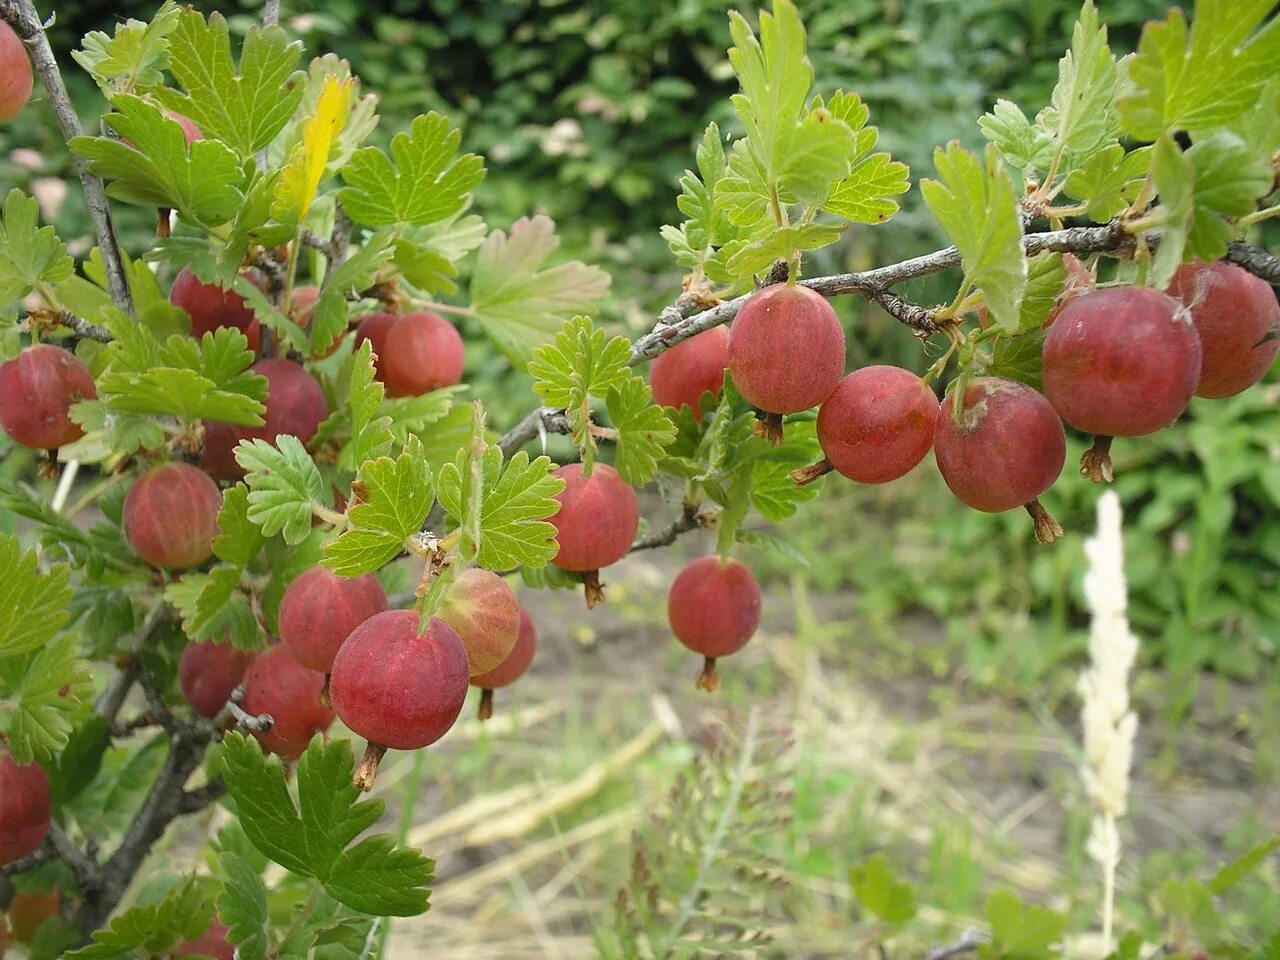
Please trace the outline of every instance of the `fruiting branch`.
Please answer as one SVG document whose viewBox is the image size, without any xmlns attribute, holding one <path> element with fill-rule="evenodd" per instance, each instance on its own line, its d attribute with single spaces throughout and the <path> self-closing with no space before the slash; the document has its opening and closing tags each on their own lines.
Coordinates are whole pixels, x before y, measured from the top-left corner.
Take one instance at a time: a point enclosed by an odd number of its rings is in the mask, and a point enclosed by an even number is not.
<svg viewBox="0 0 1280 960">
<path fill-rule="evenodd" d="M 62 78 L 42 21 L 30 0 L 0 0 L 0 18 L 9 23 L 27 48 L 54 110 L 64 138 L 68 142 L 82 134 L 80 123 Z M 72 153 L 71 161 L 80 180 L 102 258 L 111 297 L 116 306 L 133 317 L 134 309 L 118 245 L 112 216 L 102 180 L 90 172 L 86 160 Z"/>
<path fill-rule="evenodd" d="M 706 527 L 713 518 L 686 504 L 681 515 L 662 529 L 654 531 L 635 541 L 631 547 L 630 552 L 664 547 L 673 544 L 681 534 Z"/>
<path fill-rule="evenodd" d="M 1227 253 L 1224 259 L 1239 266 L 1275 286 L 1280 286 L 1280 259 L 1257 246 L 1240 241 L 1236 241 L 1229 244 Z"/>
<path fill-rule="evenodd" d="M 57 315 L 57 319 L 60 324 L 71 329 L 80 337 L 94 340 L 103 343 L 110 343 L 113 338 L 110 332 L 104 327 L 92 323 L 68 311 L 60 311 Z"/>
</svg>

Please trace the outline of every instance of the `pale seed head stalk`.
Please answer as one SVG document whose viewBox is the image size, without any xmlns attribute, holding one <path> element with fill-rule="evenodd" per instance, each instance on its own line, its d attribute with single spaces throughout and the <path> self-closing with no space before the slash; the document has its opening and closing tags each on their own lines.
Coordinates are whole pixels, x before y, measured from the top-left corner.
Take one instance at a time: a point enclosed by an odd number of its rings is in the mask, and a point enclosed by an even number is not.
<svg viewBox="0 0 1280 960">
<path fill-rule="evenodd" d="M 1120 858 L 1120 840 L 1116 822 L 1127 812 L 1130 770 L 1137 719 L 1130 706 L 1128 683 L 1139 645 L 1129 626 L 1126 614 L 1127 597 L 1123 566 L 1120 499 L 1113 491 L 1107 491 L 1099 498 L 1097 534 L 1085 543 L 1087 569 L 1083 587 L 1092 618 L 1089 646 L 1090 661 L 1077 686 L 1082 699 L 1082 720 L 1085 760 L 1082 772 L 1085 788 L 1095 811 L 1087 851 L 1104 871 L 1103 954 L 1111 953 L 1116 869 Z"/>
</svg>

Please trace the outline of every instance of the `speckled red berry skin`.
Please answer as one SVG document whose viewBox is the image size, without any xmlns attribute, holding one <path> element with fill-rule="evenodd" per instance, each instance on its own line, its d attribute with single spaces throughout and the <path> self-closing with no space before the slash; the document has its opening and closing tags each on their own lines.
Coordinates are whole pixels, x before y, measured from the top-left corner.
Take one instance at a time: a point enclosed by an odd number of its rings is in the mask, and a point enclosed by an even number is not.
<svg viewBox="0 0 1280 960">
<path fill-rule="evenodd" d="M 235 446 L 243 439 L 262 439 L 274 444 L 279 436 L 285 434 L 296 436 L 304 445 L 313 439 L 321 423 L 328 415 L 327 403 L 319 383 L 299 363 L 279 358 L 261 359 L 253 364 L 252 371 L 266 378 L 268 386 L 263 425 L 258 427 L 239 426 L 213 421 L 205 422 L 205 441 L 199 466 L 214 479 L 235 480 L 244 476 L 245 472 L 233 455 Z"/>
<path fill-rule="evenodd" d="M 51 820 L 51 802 L 50 785 L 47 775 L 38 764 L 17 764 L 8 752 L 0 752 L 0 865 L 8 864 L 20 859 L 35 851 L 43 842 L 49 831 Z"/>
<path fill-rule="evenodd" d="M 1183 265 L 1175 274 L 1167 294 L 1187 306 L 1201 342 L 1202 363 L 1195 396 L 1218 399 L 1236 395 L 1258 382 L 1270 368 L 1280 348 L 1280 304 L 1273 289 L 1267 282 L 1236 265 L 1220 261 L 1208 265 L 1197 262 Z"/>
<path fill-rule="evenodd" d="M 418 636 L 418 613 L 398 610 L 381 613 L 365 621 L 344 643 L 335 660 L 330 681 L 330 695 L 337 714 L 352 731 L 377 745 L 392 749 L 413 750 L 433 744 L 453 726 L 465 702 L 469 679 L 467 657 L 460 638 L 448 625 L 433 617 L 425 634 Z"/>
<path fill-rule="evenodd" d="M 218 532 L 217 516 L 221 506 L 221 493 L 206 473 L 186 463 L 173 462 L 155 468 L 135 480 L 124 501 L 122 526 L 127 542 L 137 556 L 149 564 L 158 568 L 180 570 L 199 565 L 212 556 L 212 542 Z"/>
<path fill-rule="evenodd" d="M 324 567 L 317 566 L 307 570 L 290 583 L 281 600 L 278 619 L 280 638 L 303 666 L 325 673 L 329 672 L 339 648 L 353 630 L 370 617 L 387 609 L 387 597 L 377 578 L 370 573 L 350 579 L 340 577 Z"/>
<path fill-rule="evenodd" d="M 689 407 L 697 420 L 701 419 L 700 399 L 707 391 L 719 397 L 723 386 L 724 373 L 729 361 L 728 347 L 729 339 L 728 327 L 722 325 L 708 330 L 678 344 L 655 358 L 650 368 L 650 381 L 654 398 L 661 405 L 674 408 Z"/>
<path fill-rule="evenodd" d="M 280 643 L 256 657 L 244 676 L 246 692 L 242 708 L 251 715 L 270 714 L 274 721 L 272 730 L 254 734 L 267 752 L 273 753 L 287 760 L 297 759 L 305 751 L 314 734 L 326 732 L 334 718 L 334 712 L 323 704 L 320 699 L 325 679 L 324 675 L 299 664 L 288 647 Z"/>
<path fill-rule="evenodd" d="M 234 960 L 234 949 L 228 942 L 227 938 L 229 931 L 227 927 L 216 920 L 206 933 L 194 940 L 186 942 L 175 949 L 172 956 L 176 958 L 187 957 L 211 957 L 215 960 Z"/>
<path fill-rule="evenodd" d="M 385 334 L 385 356 L 381 357 L 380 370 L 389 397 L 420 396 L 433 390 L 457 384 L 461 379 L 464 363 L 464 345 L 456 329 L 445 319 L 427 312 L 404 314 Z"/>
<path fill-rule="evenodd" d="M 174 280 L 169 297 L 170 302 L 186 312 L 191 320 L 191 335 L 198 339 L 220 327 L 236 328 L 246 335 L 249 350 L 256 351 L 260 344 L 260 324 L 252 310 L 241 295 L 233 290 L 225 290 L 216 284 L 203 284 L 188 268 L 183 268 Z M 257 286 L 260 282 L 250 273 L 245 277 Z"/>
<path fill-rule="evenodd" d="M 241 681 L 254 656 L 251 652 L 235 648 L 230 642 L 190 642 L 185 648 L 179 662 L 178 678 L 180 687 L 187 702 L 196 713 L 207 718 L 212 718 L 223 708 L 234 689 Z"/>
<path fill-rule="evenodd" d="M 584 476 L 582 464 L 569 464 L 556 470 L 554 474 L 567 482 L 565 488 L 556 498 L 561 504 L 559 512 L 548 519 L 557 529 L 558 553 L 552 562 L 559 568 L 572 572 L 589 572 L 607 567 L 627 554 L 638 530 L 639 522 L 638 500 L 633 489 L 623 481 L 615 469 L 605 464 L 595 463 L 590 477 Z"/>
<path fill-rule="evenodd" d="M 950 397 L 942 405 L 935 429 L 934 448 L 939 470 L 952 493 L 965 504 L 983 512 L 1001 512 L 1028 504 L 1047 490 L 1058 479 L 1065 461 L 1065 438 L 1061 420 L 1046 399 L 1027 385 L 1001 378 L 983 378 L 972 381 L 966 392 L 963 411 L 958 422 L 953 418 Z"/>
<path fill-rule="evenodd" d="M 859 369 L 841 380 L 819 410 L 817 435 L 825 456 L 832 467 L 844 476 L 861 483 L 880 484 L 901 478 L 923 460 L 932 445 L 939 407 L 936 397 L 917 375 L 899 367 L 879 365 Z"/>
<path fill-rule="evenodd" d="M 1045 394 L 1062 419 L 1083 432 L 1104 436 L 1143 436 L 1168 426 L 1184 411 L 1196 388 L 1201 368 L 1201 343 L 1188 311 L 1171 298 L 1151 290 L 1136 288 L 1111 288 L 1088 293 L 1068 303 L 1048 331 L 1043 350 L 1043 377 Z"/>
<path fill-rule="evenodd" d="M 0 365 L 0 425 L 14 442 L 33 449 L 52 450 L 83 437 L 83 429 L 69 418 L 70 407 L 78 401 L 96 398 L 96 389 L 89 371 L 75 355 L 59 347 L 43 344 L 27 348 L 17 357 Z"/>
<path fill-rule="evenodd" d="M 457 633 L 466 651 L 471 674 L 485 673 L 501 664 L 511 652 L 516 643 L 520 626 L 520 608 L 514 594 L 503 578 L 492 572 L 476 568 L 469 568 L 461 573 L 451 587 L 438 616 Z"/>
<path fill-rule="evenodd" d="M 752 295 L 733 320 L 729 341 L 729 366 L 735 387 L 746 400 L 763 411 L 776 414 L 796 413 L 812 408 L 827 398 L 843 374 L 845 358 L 845 336 L 833 309 L 826 299 L 806 287 L 777 284 L 763 288 Z"/>
<path fill-rule="evenodd" d="M 32 66 L 25 47 L 18 35 L 7 22 L 0 21 L 0 123 L 7 122 L 19 114 L 29 101 L 33 88 L 33 75 Z"/>
<path fill-rule="evenodd" d="M 735 653 L 749 641 L 759 626 L 761 611 L 761 592 L 755 577 L 746 566 L 735 560 L 709 556 L 697 559 L 685 567 L 672 582 L 668 597 L 668 617 L 673 634 L 689 649 L 706 657 L 717 658 Z"/>
<path fill-rule="evenodd" d="M 527 610 L 520 606 L 519 613 L 520 622 L 516 643 L 505 659 L 490 671 L 471 677 L 471 685 L 484 689 L 497 689 L 510 685 L 526 673 L 534 658 L 537 647 L 537 635 L 536 628 Z"/>
</svg>

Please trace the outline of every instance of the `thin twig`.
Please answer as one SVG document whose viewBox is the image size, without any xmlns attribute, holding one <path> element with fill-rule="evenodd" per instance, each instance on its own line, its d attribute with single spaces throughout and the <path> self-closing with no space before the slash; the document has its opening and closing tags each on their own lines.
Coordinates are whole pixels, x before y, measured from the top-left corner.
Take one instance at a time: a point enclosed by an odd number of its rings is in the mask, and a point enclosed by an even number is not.
<svg viewBox="0 0 1280 960">
<path fill-rule="evenodd" d="M 925 960 L 948 960 L 952 957 L 977 950 L 987 944 L 990 940 L 989 936 L 973 929 L 966 929 L 957 940 L 950 944 L 933 950 L 926 955 Z"/>
<path fill-rule="evenodd" d="M 263 22 L 265 26 L 279 25 L 280 4 L 280 0 L 265 0 L 263 15 Z"/>
<path fill-rule="evenodd" d="M 113 339 L 111 333 L 104 327 L 92 323 L 68 311 L 60 311 L 57 316 L 60 324 L 69 328 L 81 337 L 94 340 L 103 343 L 110 343 Z"/>
<path fill-rule="evenodd" d="M 30 0 L 0 0 L 0 17 L 12 26 L 27 48 L 55 113 L 64 138 L 68 142 L 82 134 L 80 123 L 63 81 L 42 21 Z M 71 162 L 80 180 L 102 258 L 111 297 L 114 304 L 131 317 L 135 314 L 103 181 L 89 170 L 87 161 L 72 153 Z"/>
<path fill-rule="evenodd" d="M 0 877 L 14 876 L 34 869 L 50 861 L 58 858 L 58 854 L 52 842 L 47 839 L 44 843 L 32 853 L 15 861 L 0 866 Z"/>
<path fill-rule="evenodd" d="M 699 512 L 696 508 L 692 509 L 686 506 L 681 515 L 663 528 L 652 532 L 634 542 L 630 549 L 631 552 L 664 547 L 673 544 L 681 534 L 707 526 L 712 518 Z"/>
<path fill-rule="evenodd" d="M 76 846 L 65 833 L 60 824 L 53 822 L 50 827 L 48 842 L 58 857 L 70 870 L 78 886 L 83 890 L 95 888 L 101 881 L 101 867 L 98 862 Z"/>
</svg>

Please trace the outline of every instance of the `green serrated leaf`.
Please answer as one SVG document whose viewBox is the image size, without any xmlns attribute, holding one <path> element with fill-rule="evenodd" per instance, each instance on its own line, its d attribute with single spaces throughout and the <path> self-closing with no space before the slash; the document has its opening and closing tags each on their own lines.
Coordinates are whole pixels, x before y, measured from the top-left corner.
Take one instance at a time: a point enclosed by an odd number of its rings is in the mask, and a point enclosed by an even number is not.
<svg viewBox="0 0 1280 960">
<path fill-rule="evenodd" d="M 1153 150 L 1151 174 L 1161 202 L 1150 217 L 1152 224 L 1161 228 L 1161 241 L 1153 256 L 1149 279 L 1153 288 L 1163 291 L 1171 280 L 1174 273 L 1183 261 L 1195 208 L 1195 171 L 1192 163 L 1170 136 L 1162 136 L 1156 143 Z"/>
<path fill-rule="evenodd" d="M 398 458 L 384 456 L 366 461 L 361 467 L 353 485 L 354 505 L 348 508 L 349 527 L 325 547 L 325 565 L 344 577 L 353 577 L 376 570 L 398 556 L 405 549 L 405 541 L 419 532 L 433 502 L 435 489 L 431 469 L 427 462 L 421 441 L 415 436 L 410 436 Z"/>
<path fill-rule="evenodd" d="M 165 599 L 179 611 L 185 634 L 195 640 L 231 641 L 238 649 L 254 650 L 259 647 L 259 629 L 257 620 L 247 600 L 238 590 L 243 572 L 240 567 L 221 564 L 214 567 L 207 573 L 189 573 L 165 587 Z"/>
<path fill-rule="evenodd" d="M 1056 955 L 1053 947 L 1061 940 L 1066 928 L 1066 917 L 1055 911 L 1033 905 L 1025 905 L 1011 891 L 999 890 L 992 894 L 985 905 L 984 914 L 991 928 L 992 942 L 981 949 L 982 957 L 1017 958 L 1021 960 L 1036 960 Z"/>
<path fill-rule="evenodd" d="M 624 337 L 607 338 L 603 330 L 596 329 L 589 316 L 577 316 L 563 326 L 553 342 L 537 349 L 528 365 L 528 371 L 535 380 L 533 390 L 547 406 L 573 408 L 583 405 L 589 396 L 604 397 L 612 389 L 624 383 L 630 375 L 630 342 Z"/>
<path fill-rule="evenodd" d="M 1151 147 L 1142 147 L 1127 154 L 1119 144 L 1111 144 L 1092 154 L 1070 173 L 1064 184 L 1064 190 L 1067 195 L 1087 203 L 1087 213 L 1094 222 L 1105 223 L 1124 212 L 1137 195 L 1146 176 L 1151 162 Z"/>
<path fill-rule="evenodd" d="M 78 647 L 74 634 L 63 634 L 43 646 L 31 661 L 14 697 L 15 709 L 8 715 L 7 735 L 9 752 L 18 763 L 29 763 L 35 760 L 47 761 L 66 746 L 72 727 L 72 719 L 84 701 L 92 697 L 94 688 L 89 664 L 77 658 Z"/>
<path fill-rule="evenodd" d="M 1255 201 L 1271 192 L 1273 187 L 1273 173 L 1268 159 L 1253 155 L 1246 144 L 1233 134 L 1221 133 L 1195 143 L 1184 155 L 1194 169 L 1194 207 L 1186 248 L 1193 258 L 1209 264 L 1225 255 L 1229 243 L 1237 234 L 1237 230 L 1223 219 L 1243 216 L 1255 211 Z"/>
<path fill-rule="evenodd" d="M 276 447 L 262 439 L 242 440 L 235 448 L 236 461 L 247 471 L 246 480 L 250 489 L 248 518 L 260 527 L 264 536 L 269 537 L 281 532 L 287 543 L 296 544 L 309 534 L 315 504 L 320 504 L 323 493 L 323 480 L 317 467 L 299 439 L 284 433 L 276 438 Z"/>
<path fill-rule="evenodd" d="M 473 270 L 469 293 L 473 317 L 516 367 L 524 367 L 537 347 L 551 339 L 568 317 L 590 312 L 595 303 L 607 293 L 609 276 L 597 268 L 574 261 L 543 269 L 543 264 L 559 245 L 552 219 L 541 215 L 517 220 L 507 234 L 495 229 L 480 247 Z"/>
<path fill-rule="evenodd" d="M 1047 170 L 1054 151 L 1053 136 L 1038 125 L 1033 125 L 1017 105 L 1005 99 L 997 99 L 992 111 L 979 118 L 979 126 L 988 142 L 995 146 L 1009 165 L 1020 170 Z"/>
<path fill-rule="evenodd" d="M 116 24 L 114 36 L 98 31 L 92 31 L 83 38 L 81 49 L 72 52 L 73 59 L 88 72 L 108 97 L 128 89 L 147 89 L 163 84 L 165 70 L 169 64 L 169 35 L 177 28 L 179 8 L 175 0 L 166 0 L 147 23 L 132 19 Z"/>
<path fill-rule="evenodd" d="M 389 452 L 392 443 L 391 418 L 380 412 L 385 393 L 383 385 L 375 377 L 372 342 L 366 339 L 355 352 L 353 357 L 347 406 L 351 420 L 352 441 L 350 454 L 352 467 L 357 469 L 368 460 L 382 456 Z"/>
<path fill-rule="evenodd" d="M 233 852 L 223 852 L 218 855 L 218 866 L 223 884 L 217 903 L 219 918 L 228 927 L 227 942 L 234 946 L 239 960 L 264 960 L 269 943 L 269 918 L 266 888 L 259 873 L 251 867 L 245 858 Z"/>
<path fill-rule="evenodd" d="M 39 227 L 39 203 L 14 187 L 6 196 L 0 221 L 0 302 L 22 299 L 39 286 L 66 281 L 73 276 L 74 264 L 65 247 L 51 226 Z"/>
<path fill-rule="evenodd" d="M 0 533 L 0 656 L 16 656 L 48 645 L 68 620 L 67 607 L 72 596 L 68 567 L 56 564 L 46 572 L 42 571 L 34 550 L 23 553 L 17 537 Z"/>
<path fill-rule="evenodd" d="M 1087 157 L 1113 139 L 1115 128 L 1115 96 L 1118 71 L 1116 61 L 1108 46 L 1106 26 L 1100 23 L 1093 0 L 1086 0 L 1073 30 L 1071 48 L 1059 62 L 1059 77 L 1052 94 L 1051 102 L 1056 112 L 1057 126 L 1054 139 L 1059 148 L 1070 151 L 1080 157 Z"/>
<path fill-rule="evenodd" d="M 761 239 L 738 245 L 727 259 L 725 267 L 730 275 L 737 278 L 745 278 L 764 272 L 779 260 L 788 260 L 798 251 L 821 249 L 838 241 L 843 229 L 830 224 L 804 223 L 775 229 Z"/>
<path fill-rule="evenodd" d="M 850 880 L 855 896 L 862 907 L 880 921 L 886 923 L 901 923 L 913 919 L 916 913 L 916 896 L 911 886 L 901 881 L 882 855 L 877 854 L 850 871 Z"/>
<path fill-rule="evenodd" d="M 419 226 L 446 219 L 462 211 L 470 201 L 470 194 L 481 182 L 485 173 L 483 159 L 475 154 L 457 155 L 462 133 L 450 125 L 448 118 L 434 112 L 412 120 L 409 131 L 397 133 L 390 143 L 390 155 L 373 146 L 356 151 L 341 173 L 345 186 L 337 195 L 342 207 L 355 222 L 370 226 L 387 227 L 403 224 Z"/>
<path fill-rule="evenodd" d="M 996 326 L 1007 331 L 1016 330 L 1026 279 L 1026 266 L 1021 244 L 1022 228 L 1017 195 L 994 147 L 988 146 L 984 163 L 953 141 L 946 149 L 938 148 L 933 156 L 942 181 L 922 180 L 921 189 L 931 213 L 955 243 L 961 255 L 966 283 L 980 288 L 984 293 L 989 317 Z"/>
<path fill-rule="evenodd" d="M 109 927 L 95 931 L 91 945 L 66 954 L 67 960 L 131 960 L 140 954 L 148 957 L 167 953 L 182 942 L 194 939 L 208 929 L 214 916 L 213 883 L 209 878 L 192 878 L 187 879 L 158 904 L 136 907 L 112 919 Z"/>
<path fill-rule="evenodd" d="M 630 378 L 611 390 L 606 400 L 610 422 L 617 433 L 615 467 L 625 482 L 639 486 L 652 480 L 656 473 L 658 461 L 667 446 L 675 439 L 676 429 L 661 408 L 654 402 L 651 390 L 643 377 Z"/>
<path fill-rule="evenodd" d="M 223 561 L 234 566 L 245 567 L 256 557 L 265 542 L 265 538 L 248 516 L 249 508 L 248 487 L 241 482 L 226 490 L 223 495 L 222 506 L 218 515 L 218 525 L 219 535 L 213 540 L 213 552 Z"/>
<path fill-rule="evenodd" d="M 1209 891 L 1215 896 L 1221 895 L 1236 885 L 1259 868 L 1275 853 L 1280 850 L 1280 836 L 1275 836 L 1251 849 L 1219 870 L 1208 885 Z"/>
</svg>

